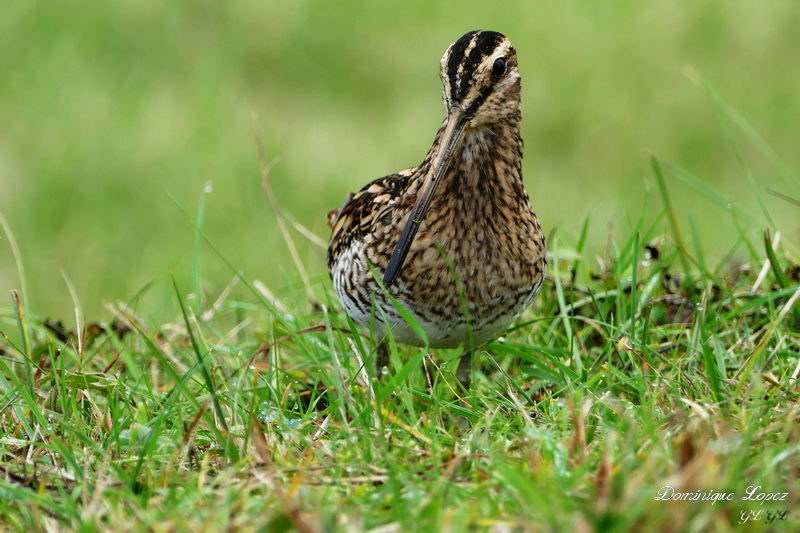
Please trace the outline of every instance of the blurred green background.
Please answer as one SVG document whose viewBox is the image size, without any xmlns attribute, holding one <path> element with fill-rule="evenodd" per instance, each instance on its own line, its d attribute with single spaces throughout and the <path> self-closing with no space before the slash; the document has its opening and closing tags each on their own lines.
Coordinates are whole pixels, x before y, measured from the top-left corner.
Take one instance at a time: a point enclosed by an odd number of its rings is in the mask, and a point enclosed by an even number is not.
<svg viewBox="0 0 800 533">
<path fill-rule="evenodd" d="M 770 187 L 799 198 L 800 134 L 800 5 L 795 1 L 504 2 L 499 4 L 448 1 L 346 2 L 140 2 L 4 2 L 0 27 L 0 208 L 21 247 L 31 311 L 72 321 L 74 304 L 64 278 L 70 279 L 89 320 L 105 316 L 102 302 L 129 298 L 150 281 L 155 282 L 138 305 L 141 312 L 172 317 L 176 307 L 167 269 L 173 269 L 183 288 L 188 291 L 194 246 L 192 226 L 180 209 L 195 213 L 207 183 L 205 230 L 226 256 L 251 279 L 260 279 L 277 291 L 292 290 L 299 281 L 261 187 L 252 116 L 256 115 L 268 159 L 281 158 L 271 174 L 276 196 L 285 210 L 327 241 L 326 212 L 340 206 L 346 194 L 374 178 L 420 163 L 444 114 L 437 68 L 445 48 L 469 29 L 485 28 L 505 32 L 517 46 L 522 77 L 526 183 L 546 231 L 573 240 L 588 214 L 593 218 L 591 253 L 604 252 L 610 223 L 618 235 L 646 209 L 652 219 L 663 207 L 658 197 L 645 191 L 655 189 L 648 154 L 688 170 L 751 214 L 753 235 L 766 227 L 751 187 L 700 80 L 704 80 L 765 139 L 767 150 L 729 119 L 730 128 L 759 189 Z M 708 257 L 721 258 L 737 240 L 730 214 L 682 182 L 668 178 L 682 217 L 695 216 Z M 21 286 L 8 238 L 0 232 L 0 279 L 1 307 L 10 307 L 9 290 Z M 798 243 L 798 208 L 767 194 L 764 199 L 788 243 Z M 212 299 L 233 275 L 205 246 L 202 255 L 204 288 Z M 314 281 L 327 283 L 324 250 L 297 235 L 301 255 Z"/>
</svg>

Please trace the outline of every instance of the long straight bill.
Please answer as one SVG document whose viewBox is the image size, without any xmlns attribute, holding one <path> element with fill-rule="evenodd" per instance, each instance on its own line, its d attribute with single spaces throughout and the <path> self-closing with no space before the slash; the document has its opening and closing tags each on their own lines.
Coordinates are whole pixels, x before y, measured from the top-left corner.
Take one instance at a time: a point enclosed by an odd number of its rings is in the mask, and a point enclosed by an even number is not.
<svg viewBox="0 0 800 533">
<path fill-rule="evenodd" d="M 455 150 L 462 140 L 466 125 L 466 121 L 462 111 L 454 106 L 450 111 L 447 124 L 441 138 L 440 147 L 434 158 L 430 171 L 417 194 L 417 198 L 398 242 L 391 256 L 383 278 L 384 286 L 389 287 L 394 283 L 405 260 L 437 186 L 450 164 Z"/>
</svg>

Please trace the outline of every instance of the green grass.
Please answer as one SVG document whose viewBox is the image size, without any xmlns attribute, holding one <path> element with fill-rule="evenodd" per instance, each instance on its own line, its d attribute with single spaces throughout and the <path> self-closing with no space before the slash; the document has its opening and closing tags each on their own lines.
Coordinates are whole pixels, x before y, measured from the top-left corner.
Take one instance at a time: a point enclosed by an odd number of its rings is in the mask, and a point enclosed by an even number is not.
<svg viewBox="0 0 800 533">
<path fill-rule="evenodd" d="M 665 0 L 643 3 L 512 3 L 464 9 L 464 2 L 221 4 L 100 3 L 79 18 L 72 7 L 33 2 L 10 5 L 0 23 L 7 44 L 0 53 L 0 147 L 0 293 L 12 296 L 0 305 L 0 530 L 475 531 L 792 531 L 800 529 L 800 333 L 797 151 L 799 10 L 790 2 L 753 4 L 716 1 L 681 5 Z M 514 40 L 521 60 L 527 187 L 549 237 L 548 279 L 533 305 L 506 335 L 480 349 L 472 391 L 460 400 L 455 372 L 459 350 L 422 350 L 389 342 L 392 365 L 387 375 L 374 375 L 375 340 L 353 325 L 335 300 L 324 267 L 324 246 L 296 229 L 302 226 L 326 240 L 325 213 L 367 180 L 419 162 L 442 115 L 436 66 L 443 49 L 464 31 L 479 27 L 498 28 Z M 682 493 L 734 493 L 731 501 L 656 501 L 666 485 Z M 748 488 L 789 495 L 778 502 L 744 501 Z M 258 171 L 280 156 L 266 174 L 273 189 L 265 200 Z"/>
<path fill-rule="evenodd" d="M 458 350 L 429 351 L 390 344 L 392 367 L 386 376 L 373 375 L 374 340 L 349 333 L 355 328 L 335 303 L 328 284 L 313 284 L 279 298 L 238 277 L 250 296 L 185 300 L 187 288 L 174 283 L 174 296 L 183 313 L 173 323 L 153 323 L 120 302 L 106 324 L 88 324 L 78 333 L 25 312 L 21 302 L 3 317 L 0 363 L 0 517 L 10 529 L 31 530 L 61 526 L 85 530 L 185 530 L 189 529 L 286 530 L 553 530 L 790 531 L 799 527 L 800 465 L 797 374 L 800 369 L 800 310 L 797 260 L 770 239 L 737 245 L 755 254 L 743 265 L 705 263 L 699 242 L 695 254 L 661 234 L 662 222 L 645 228 L 641 217 L 622 240 L 610 239 L 607 257 L 593 259 L 582 252 L 590 221 L 574 243 L 558 235 L 551 239 L 549 278 L 535 304 L 508 334 L 481 349 L 473 390 L 459 401 L 455 372 Z M 731 501 L 655 501 L 666 485 L 681 493 L 734 493 Z M 665 193 L 660 213 L 676 239 L 686 230 Z M 761 487 L 754 494 L 789 493 L 785 502 L 743 501 L 751 487 Z M 743 526 L 742 513 L 764 511 Z M 434 379 L 428 388 L 423 365 Z M 656 177 L 663 166 L 652 160 Z"/>
</svg>

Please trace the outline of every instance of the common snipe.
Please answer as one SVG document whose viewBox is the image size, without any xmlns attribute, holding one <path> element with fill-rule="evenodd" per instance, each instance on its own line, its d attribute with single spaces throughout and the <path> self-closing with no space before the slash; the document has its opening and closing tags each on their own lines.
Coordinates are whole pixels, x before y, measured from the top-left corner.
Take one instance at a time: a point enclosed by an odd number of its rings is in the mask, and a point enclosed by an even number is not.
<svg viewBox="0 0 800 533">
<path fill-rule="evenodd" d="M 521 177 L 523 143 L 520 134 L 520 83 L 515 48 L 504 35 L 491 31 L 473 31 L 458 39 L 442 56 L 440 72 L 447 115 L 421 165 L 375 180 L 350 197 L 341 208 L 328 214 L 332 233 L 328 251 L 328 265 L 337 296 L 355 322 L 369 326 L 381 337 L 389 328 L 398 342 L 421 346 L 425 343 L 405 322 L 385 291 L 389 292 L 423 327 L 430 348 L 464 347 L 469 351 L 505 330 L 531 302 L 540 287 L 546 266 L 545 239 Z M 387 290 L 380 288 L 375 276 L 380 277 Z"/>
</svg>

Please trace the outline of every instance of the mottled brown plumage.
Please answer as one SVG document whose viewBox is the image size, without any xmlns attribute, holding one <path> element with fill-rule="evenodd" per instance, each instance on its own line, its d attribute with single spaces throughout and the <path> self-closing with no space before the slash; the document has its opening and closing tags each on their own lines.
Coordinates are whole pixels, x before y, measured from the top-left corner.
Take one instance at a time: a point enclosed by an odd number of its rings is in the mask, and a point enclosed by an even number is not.
<svg viewBox="0 0 800 533">
<path fill-rule="evenodd" d="M 338 298 L 356 323 L 371 326 L 378 336 L 391 329 L 397 342 L 423 346 L 424 341 L 407 325 L 387 295 L 387 291 L 420 322 L 430 347 L 464 347 L 469 350 L 503 332 L 528 306 L 541 285 L 545 268 L 545 240 L 521 179 L 522 141 L 520 134 L 520 83 L 515 48 L 504 36 L 492 31 L 469 32 L 448 48 L 440 64 L 447 115 L 422 165 L 375 180 L 347 200 L 340 209 L 331 213 L 329 221 L 333 231 L 328 250 L 328 264 Z M 382 279 L 387 289 L 381 289 L 375 277 Z"/>
</svg>

